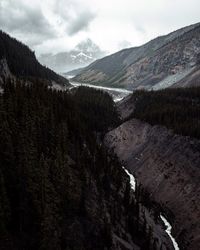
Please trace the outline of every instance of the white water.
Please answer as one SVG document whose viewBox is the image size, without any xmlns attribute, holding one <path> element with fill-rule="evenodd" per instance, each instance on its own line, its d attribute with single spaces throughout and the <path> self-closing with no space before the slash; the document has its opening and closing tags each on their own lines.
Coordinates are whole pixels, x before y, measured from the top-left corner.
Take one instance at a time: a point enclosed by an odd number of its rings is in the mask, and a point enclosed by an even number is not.
<svg viewBox="0 0 200 250">
<path fill-rule="evenodd" d="M 74 82 L 70 82 L 70 84 L 71 84 L 75 87 L 80 86 L 84 86 L 91 87 L 95 88 L 100 89 L 111 91 L 124 93 L 129 94 L 133 92 L 125 89 L 119 88 L 115 88 L 100 86 L 89 84 Z"/>
<path fill-rule="evenodd" d="M 131 188 L 135 193 L 136 185 L 136 180 L 134 176 L 126 169 L 125 168 L 123 165 L 122 167 L 126 173 L 130 178 L 130 184 Z"/>
<path fill-rule="evenodd" d="M 178 245 L 178 244 L 175 239 L 172 235 L 171 233 L 172 227 L 165 217 L 162 215 L 160 215 L 161 220 L 162 220 L 166 227 L 166 232 L 169 236 L 171 240 L 175 250 L 180 250 L 179 246 Z M 136 185 L 136 179 L 123 165 L 122 167 L 126 173 L 130 178 L 130 184 L 131 188 L 135 193 Z"/>
<path fill-rule="evenodd" d="M 166 232 L 169 236 L 173 244 L 175 250 L 180 250 L 180 249 L 175 239 L 172 235 L 171 233 L 172 227 L 165 217 L 162 215 L 160 215 L 161 220 L 163 221 L 166 227 L 166 231 L 165 229 Z"/>
</svg>

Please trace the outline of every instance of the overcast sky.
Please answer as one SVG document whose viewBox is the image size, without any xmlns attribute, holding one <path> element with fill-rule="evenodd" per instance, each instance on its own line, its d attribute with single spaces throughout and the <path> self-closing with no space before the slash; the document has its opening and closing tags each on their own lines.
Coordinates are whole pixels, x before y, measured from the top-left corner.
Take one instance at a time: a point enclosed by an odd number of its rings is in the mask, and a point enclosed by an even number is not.
<svg viewBox="0 0 200 250">
<path fill-rule="evenodd" d="M 66 51 L 72 48 L 78 43 L 88 38 L 92 39 L 103 50 L 110 52 L 116 51 L 125 47 L 136 46 L 143 44 L 149 40 L 177 29 L 200 21 L 200 0 L 0 0 L 0 29 L 19 39 L 30 46 L 37 54 Z"/>
</svg>

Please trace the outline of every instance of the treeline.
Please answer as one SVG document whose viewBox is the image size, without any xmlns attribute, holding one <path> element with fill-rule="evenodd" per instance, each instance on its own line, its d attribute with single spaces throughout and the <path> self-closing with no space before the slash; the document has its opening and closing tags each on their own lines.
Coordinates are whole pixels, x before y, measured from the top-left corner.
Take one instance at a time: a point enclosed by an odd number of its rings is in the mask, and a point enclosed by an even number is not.
<svg viewBox="0 0 200 250">
<path fill-rule="evenodd" d="M 37 60 L 33 51 L 32 51 L 25 45 L 1 31 L 0 32 L 0 60 L 5 58 L 7 61 L 9 68 L 13 74 L 19 77 L 36 77 L 49 80 L 53 80 L 59 83 L 64 84 L 68 84 L 68 80 L 58 75 L 47 67 L 41 65 Z"/>
<path fill-rule="evenodd" d="M 0 249 L 46 249 L 50 250 L 69 249 L 111 249 L 112 243 L 112 234 L 109 216 L 115 207 L 116 214 L 122 214 L 121 197 L 118 193 L 123 187 L 123 172 L 117 160 L 107 156 L 106 152 L 96 141 L 96 133 L 104 132 L 118 120 L 111 97 L 103 92 L 83 88 L 77 89 L 76 93 L 60 92 L 49 89 L 39 81 L 26 86 L 20 82 L 14 83 L 8 80 L 3 87 L 4 91 L 0 96 Z M 89 107 L 94 100 L 93 109 Z"/>
<path fill-rule="evenodd" d="M 134 92 L 132 97 L 135 104 L 135 109 L 131 117 L 137 118 L 141 120 L 145 121 L 153 125 L 163 125 L 170 129 L 172 129 L 175 133 L 186 136 L 189 136 L 200 139 L 200 87 L 195 87 L 193 88 L 167 89 L 158 91 L 149 91 L 151 92 L 143 91 L 138 91 Z"/>
</svg>

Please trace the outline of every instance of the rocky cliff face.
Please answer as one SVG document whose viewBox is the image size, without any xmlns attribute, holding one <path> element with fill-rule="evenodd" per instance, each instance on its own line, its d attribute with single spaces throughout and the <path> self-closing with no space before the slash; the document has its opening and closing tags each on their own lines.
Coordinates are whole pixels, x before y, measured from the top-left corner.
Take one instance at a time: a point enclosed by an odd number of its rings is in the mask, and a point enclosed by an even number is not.
<svg viewBox="0 0 200 250">
<path fill-rule="evenodd" d="M 13 78 L 13 75 L 11 73 L 7 63 L 6 59 L 1 59 L 0 62 L 0 88 L 3 83 L 3 80 L 9 78 Z"/>
<path fill-rule="evenodd" d="M 104 141 L 105 145 L 116 153 L 120 160 L 126 164 L 128 169 L 133 173 L 142 184 L 150 193 L 151 198 L 161 205 L 164 210 L 168 212 L 173 228 L 173 234 L 178 241 L 180 249 L 195 250 L 200 249 L 200 240 L 199 236 L 200 230 L 199 220 L 200 216 L 200 186 L 199 182 L 200 178 L 200 141 L 186 137 L 176 135 L 166 128 L 159 126 L 153 126 L 135 119 L 126 122 L 106 135 Z"/>
<path fill-rule="evenodd" d="M 158 89 L 170 86 L 183 79 L 194 70 L 199 63 L 200 47 L 200 25 L 199 23 L 174 32 L 166 36 L 159 37 L 142 46 L 134 48 L 126 49 L 97 61 L 85 68 L 80 74 L 75 77 L 76 81 L 113 86 L 118 86 L 130 89 L 144 88 L 149 89 L 153 88 Z"/>
</svg>

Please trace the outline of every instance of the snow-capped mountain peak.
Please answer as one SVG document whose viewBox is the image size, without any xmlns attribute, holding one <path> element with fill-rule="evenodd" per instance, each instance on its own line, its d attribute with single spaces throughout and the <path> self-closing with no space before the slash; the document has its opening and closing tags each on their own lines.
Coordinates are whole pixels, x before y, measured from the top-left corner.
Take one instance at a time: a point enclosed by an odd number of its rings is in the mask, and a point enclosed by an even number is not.
<svg viewBox="0 0 200 250">
<path fill-rule="evenodd" d="M 74 47 L 75 48 L 70 51 L 66 52 L 61 52 L 54 55 L 52 54 L 44 54 L 42 55 L 38 58 L 42 64 L 44 64 L 58 72 L 66 72 L 73 69 L 87 66 L 88 65 L 94 61 L 104 56 L 105 56 L 105 52 L 104 52 L 90 39 L 88 39 L 81 42 Z"/>
</svg>

